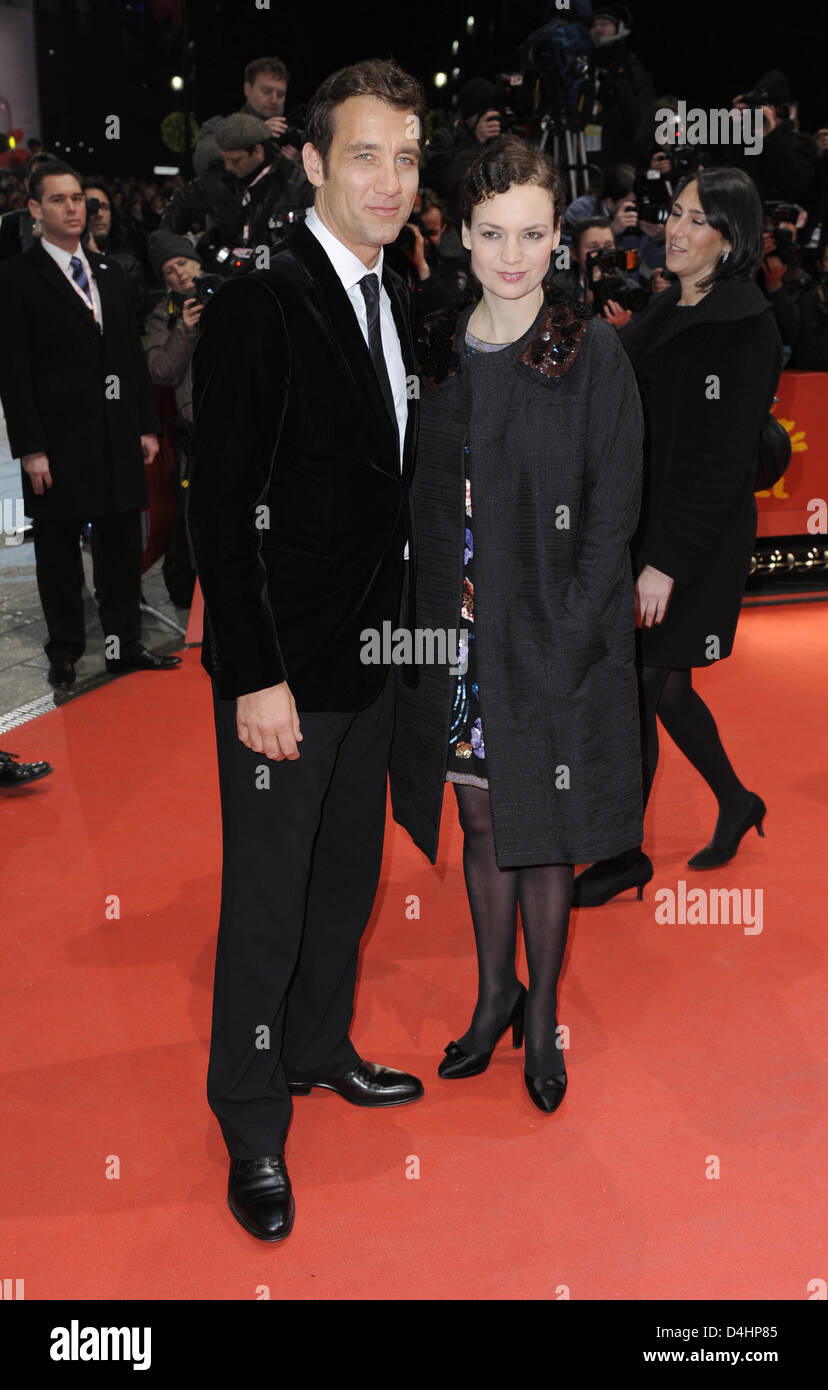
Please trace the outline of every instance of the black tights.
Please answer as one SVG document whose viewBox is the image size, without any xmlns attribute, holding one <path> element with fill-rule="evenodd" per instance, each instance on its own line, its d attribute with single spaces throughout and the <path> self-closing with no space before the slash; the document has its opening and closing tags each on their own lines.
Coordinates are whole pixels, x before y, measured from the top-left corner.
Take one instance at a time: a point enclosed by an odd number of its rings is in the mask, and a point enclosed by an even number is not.
<svg viewBox="0 0 828 1390">
<path fill-rule="evenodd" d="M 642 770 L 644 806 L 648 801 L 658 761 L 659 748 L 657 718 L 681 751 L 710 786 L 719 804 L 719 815 L 714 837 L 717 841 L 730 839 L 736 833 L 750 803 L 751 794 L 740 781 L 728 759 L 720 739 L 715 721 L 709 709 L 693 687 L 691 669 L 670 669 L 644 666 L 641 672 Z"/>
<path fill-rule="evenodd" d="M 457 1043 L 467 1053 L 490 1051 L 495 1036 L 513 1010 L 521 988 L 516 972 L 517 910 L 519 904 L 531 986 L 525 1016 L 525 1069 L 531 1076 L 544 1077 L 565 1072 L 563 1053 L 557 1046 L 557 984 L 566 944 L 573 883 L 573 865 L 551 864 L 501 870 L 496 863 L 488 790 L 454 782 L 464 839 L 463 868 L 475 934 L 479 976 L 478 997 L 469 1029 Z"/>
</svg>

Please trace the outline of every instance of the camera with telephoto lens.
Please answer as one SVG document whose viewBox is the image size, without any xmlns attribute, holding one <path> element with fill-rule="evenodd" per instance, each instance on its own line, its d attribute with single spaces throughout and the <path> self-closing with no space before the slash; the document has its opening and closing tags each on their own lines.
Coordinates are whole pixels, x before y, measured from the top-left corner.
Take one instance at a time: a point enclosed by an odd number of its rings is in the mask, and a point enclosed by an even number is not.
<svg viewBox="0 0 828 1390">
<path fill-rule="evenodd" d="M 414 251 L 416 242 L 414 233 L 409 225 L 404 224 L 400 231 L 396 240 L 397 247 L 406 254 Z M 408 222 L 418 227 L 425 241 L 426 249 L 430 245 L 426 229 L 420 214 L 413 213 L 408 217 Z"/>
<path fill-rule="evenodd" d="M 207 273 L 194 276 L 193 283 L 192 297 L 200 304 L 206 304 L 215 292 L 225 281 L 225 277 L 218 274 Z"/>
<path fill-rule="evenodd" d="M 783 223 L 791 223 L 795 226 L 800 210 L 798 205 L 773 200 L 763 203 L 763 209 L 766 220 L 771 220 L 772 226 L 770 233 L 772 240 L 772 248 L 770 254 L 776 255 L 787 268 L 795 264 L 800 260 L 800 249 L 796 241 L 795 233 L 789 227 L 779 225 Z"/>
<path fill-rule="evenodd" d="M 635 176 L 633 192 L 636 200 L 639 222 L 644 221 L 655 224 L 665 224 L 672 204 L 672 196 L 668 180 L 656 170 L 649 170 Z"/>
<path fill-rule="evenodd" d="M 587 284 L 592 291 L 596 316 L 602 314 L 605 306 L 609 300 L 614 300 L 623 309 L 638 312 L 645 307 L 649 299 L 647 291 L 640 287 L 629 284 L 618 271 L 634 271 L 639 263 L 638 251 L 634 249 L 620 249 L 607 246 L 586 254 L 586 272 Z M 602 277 L 595 279 L 595 269 L 600 269 Z"/>
<path fill-rule="evenodd" d="M 765 88 L 756 88 L 742 95 L 740 100 L 746 107 L 752 109 L 766 106 L 777 110 L 780 120 L 786 120 L 790 115 L 790 104 L 777 103 Z"/>
</svg>

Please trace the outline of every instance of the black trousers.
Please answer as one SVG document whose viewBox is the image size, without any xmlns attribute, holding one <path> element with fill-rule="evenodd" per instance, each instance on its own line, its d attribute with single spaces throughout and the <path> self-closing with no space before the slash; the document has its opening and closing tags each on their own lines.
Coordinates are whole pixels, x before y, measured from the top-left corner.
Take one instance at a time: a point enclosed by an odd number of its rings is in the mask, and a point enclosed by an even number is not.
<svg viewBox="0 0 828 1390">
<path fill-rule="evenodd" d="M 390 673 L 377 700 L 357 713 L 299 713 L 302 735 L 299 760 L 275 762 L 241 744 L 236 731 L 236 701 L 213 697 L 222 813 L 223 863 L 207 1094 L 231 1157 L 250 1158 L 281 1152 L 292 1112 L 287 1080 L 344 1074 L 360 1060 L 348 1036 L 352 1016 L 360 939 L 370 916 L 380 872 L 385 820 L 387 772 L 392 729 L 395 683 Z"/>
<path fill-rule="evenodd" d="M 37 583 L 48 634 L 44 647 L 50 661 L 67 660 L 75 662 L 85 651 L 85 637 L 82 594 L 84 575 L 80 545 L 81 530 L 87 518 L 68 520 L 32 519 Z M 91 518 L 94 582 L 97 593 L 100 620 L 105 636 L 119 638 L 119 649 L 108 654 L 119 657 L 138 645 L 141 639 L 140 584 L 143 547 L 140 509 Z"/>
</svg>

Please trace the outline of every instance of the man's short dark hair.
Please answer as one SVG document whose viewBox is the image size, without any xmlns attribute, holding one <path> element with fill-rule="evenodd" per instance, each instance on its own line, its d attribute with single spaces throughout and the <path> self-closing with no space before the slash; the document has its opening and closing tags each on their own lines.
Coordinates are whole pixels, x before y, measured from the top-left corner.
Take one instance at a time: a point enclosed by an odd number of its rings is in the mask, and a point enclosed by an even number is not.
<svg viewBox="0 0 828 1390">
<path fill-rule="evenodd" d="M 104 193 L 112 205 L 112 196 L 108 184 L 102 176 L 94 174 L 84 175 L 81 181 L 84 191 L 93 188 L 98 189 Z"/>
<path fill-rule="evenodd" d="M 289 81 L 289 75 L 286 65 L 276 56 L 258 58 L 248 63 L 244 70 L 244 80 L 252 87 L 258 75 L 266 73 L 284 81 L 286 85 Z"/>
<path fill-rule="evenodd" d="M 30 176 L 28 186 L 29 197 L 40 203 L 45 179 L 57 176 L 71 175 L 82 185 L 81 177 L 75 169 L 66 162 L 50 158 L 47 162 L 41 162 Z"/>
<path fill-rule="evenodd" d="M 743 278 L 752 277 L 760 265 L 763 241 L 763 209 L 756 184 L 745 171 L 735 167 L 715 166 L 690 173 L 681 180 L 673 196 L 678 200 L 683 189 L 695 180 L 698 184 L 699 200 L 708 223 L 731 243 L 732 249 L 726 261 L 718 260 L 709 276 L 697 283 L 697 288 L 708 290 L 721 280 L 739 276 Z"/>
<path fill-rule="evenodd" d="M 597 215 L 580 219 L 573 225 L 571 236 L 572 249 L 577 255 L 581 241 L 586 233 L 590 230 L 596 228 L 611 230 L 611 220 L 606 217 Z"/>
<path fill-rule="evenodd" d="M 309 103 L 306 119 L 306 138 L 318 151 L 322 159 L 323 171 L 326 177 L 328 173 L 328 158 L 334 135 L 334 113 L 337 107 L 353 96 L 371 96 L 399 109 L 412 109 L 417 118 L 417 141 L 422 151 L 425 136 L 426 98 L 424 88 L 418 79 L 404 71 L 394 60 L 373 58 L 361 61 L 338 70 L 324 79 Z"/>
<path fill-rule="evenodd" d="M 449 212 L 447 202 L 433 190 L 428 188 L 421 189 L 421 212 L 424 213 L 436 208 L 439 211 L 443 224 L 449 223 Z"/>
</svg>

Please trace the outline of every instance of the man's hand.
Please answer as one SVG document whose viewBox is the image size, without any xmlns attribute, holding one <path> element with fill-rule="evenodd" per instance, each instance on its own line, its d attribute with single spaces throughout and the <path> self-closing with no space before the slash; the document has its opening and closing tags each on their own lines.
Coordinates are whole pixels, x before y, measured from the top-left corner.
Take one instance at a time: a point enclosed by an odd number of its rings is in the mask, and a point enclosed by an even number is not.
<svg viewBox="0 0 828 1390">
<path fill-rule="evenodd" d="M 280 153 L 294 163 L 298 165 L 301 161 L 301 155 L 298 148 L 289 144 L 279 146 Z"/>
<path fill-rule="evenodd" d="M 629 309 L 625 309 L 616 301 L 608 299 L 603 311 L 603 315 L 607 321 L 617 328 L 621 328 L 625 326 L 629 323 L 632 317 L 632 313 Z"/>
<path fill-rule="evenodd" d="M 266 119 L 266 123 L 270 129 L 273 136 L 276 137 L 283 135 L 288 128 L 288 124 L 287 119 L 283 116 L 273 116 Z"/>
<path fill-rule="evenodd" d="M 761 263 L 767 290 L 771 294 L 779 289 L 783 280 L 786 268 L 781 258 L 775 254 L 769 254 L 763 258 Z"/>
<path fill-rule="evenodd" d="M 236 720 L 238 737 L 243 744 L 275 761 L 299 759 L 297 743 L 303 741 L 294 699 L 286 681 L 275 686 L 236 697 Z"/>
<path fill-rule="evenodd" d="M 192 334 L 205 305 L 194 298 L 189 298 L 184 301 L 182 308 L 181 319 L 186 330 Z"/>
<path fill-rule="evenodd" d="M 416 223 L 407 223 L 406 226 L 412 231 L 414 238 L 413 248 L 405 253 L 421 280 L 429 278 L 431 271 L 426 256 L 425 240 L 419 227 Z"/>
<path fill-rule="evenodd" d="M 655 243 L 660 243 L 664 241 L 665 237 L 665 226 L 661 223 L 655 223 L 645 220 L 639 219 L 639 228 L 649 239 Z"/>
<path fill-rule="evenodd" d="M 30 477 L 33 489 L 36 495 L 42 495 L 45 488 L 51 488 L 52 482 L 48 458 L 45 452 L 26 454 L 21 460 L 23 469 Z"/>
<path fill-rule="evenodd" d="M 500 120 L 500 114 L 498 110 L 493 109 L 483 113 L 474 128 L 474 134 L 477 140 L 483 143 L 500 135 L 501 131 Z"/>
<path fill-rule="evenodd" d="M 659 266 L 654 269 L 652 275 L 650 283 L 651 294 L 659 293 L 667 289 L 672 282 L 666 278 L 666 272 L 665 268 Z"/>
<path fill-rule="evenodd" d="M 636 627 L 650 627 L 663 623 L 675 581 L 669 576 L 647 564 L 641 572 L 635 586 L 636 614 Z"/>
<path fill-rule="evenodd" d="M 159 451 L 159 445 L 157 436 L 148 434 L 140 436 L 141 445 L 145 466 L 150 466 L 156 457 Z"/>
<path fill-rule="evenodd" d="M 616 208 L 611 220 L 611 227 L 614 235 L 618 236 L 631 228 L 635 228 L 638 223 L 638 215 L 636 203 L 628 200 Z"/>
</svg>

